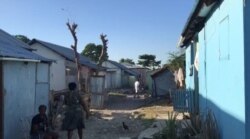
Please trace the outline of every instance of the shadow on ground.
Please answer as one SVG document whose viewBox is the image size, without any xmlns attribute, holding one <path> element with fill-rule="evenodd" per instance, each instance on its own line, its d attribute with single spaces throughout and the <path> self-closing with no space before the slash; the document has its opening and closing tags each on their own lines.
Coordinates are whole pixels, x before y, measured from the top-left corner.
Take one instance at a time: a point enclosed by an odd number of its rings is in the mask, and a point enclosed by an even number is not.
<svg viewBox="0 0 250 139">
<path fill-rule="evenodd" d="M 86 127 L 84 131 L 84 139 L 118 139 L 122 137 L 137 138 L 142 131 L 151 126 L 154 121 L 165 121 L 166 119 L 167 111 L 172 111 L 172 107 L 169 107 L 166 100 L 162 99 L 158 99 L 158 100 L 150 98 L 143 98 L 145 97 L 138 98 L 134 98 L 129 95 L 119 95 L 109 96 L 108 100 L 105 104 L 105 109 L 91 109 L 91 118 L 85 121 Z M 124 122 L 128 126 L 129 130 L 124 129 L 122 122 Z M 66 139 L 66 134 L 65 132 L 61 134 L 61 139 Z M 75 132 L 74 139 L 79 139 L 76 135 L 76 130 Z"/>
</svg>

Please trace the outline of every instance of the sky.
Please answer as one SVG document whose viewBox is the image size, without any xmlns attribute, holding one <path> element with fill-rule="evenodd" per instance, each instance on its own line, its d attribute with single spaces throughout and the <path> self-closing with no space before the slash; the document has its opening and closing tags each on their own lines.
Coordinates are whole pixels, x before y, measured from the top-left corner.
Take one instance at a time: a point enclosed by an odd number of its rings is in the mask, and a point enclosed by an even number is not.
<svg viewBox="0 0 250 139">
<path fill-rule="evenodd" d="M 31 39 L 34 38 L 68 47 L 73 43 L 73 39 L 66 25 L 66 21 L 78 23 L 77 35 L 78 39 L 78 52 L 81 52 L 88 43 L 101 44 L 100 34 L 106 34 L 109 41 L 108 48 L 109 59 L 118 61 L 122 58 L 128 58 L 133 59 L 136 63 L 138 60 L 138 56 L 144 54 L 152 54 L 156 56 L 156 60 L 161 60 L 163 64 L 167 62 L 169 52 L 178 51 L 176 46 L 182 31 L 191 12 L 194 5 L 194 0 L 1 0 L 0 9 L 0 28 L 13 35 L 21 34 L 26 36 Z"/>
</svg>

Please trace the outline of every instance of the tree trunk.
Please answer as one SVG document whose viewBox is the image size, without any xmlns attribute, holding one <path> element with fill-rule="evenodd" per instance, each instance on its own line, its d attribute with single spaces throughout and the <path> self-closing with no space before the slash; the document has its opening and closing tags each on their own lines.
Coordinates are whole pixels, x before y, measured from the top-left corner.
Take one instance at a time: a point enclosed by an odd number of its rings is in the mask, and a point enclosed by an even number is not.
<svg viewBox="0 0 250 139">
<path fill-rule="evenodd" d="M 78 88 L 80 92 L 83 92 L 84 91 L 81 85 L 82 85 L 81 74 L 81 66 L 79 58 L 79 55 L 77 51 L 77 41 L 78 41 L 76 36 L 76 32 L 77 24 L 73 23 L 71 26 L 69 22 L 67 22 L 66 25 L 67 25 L 69 30 L 70 30 L 71 34 L 73 37 L 74 41 L 74 45 L 71 45 L 72 50 L 73 49 L 75 57 L 75 62 L 77 70 L 78 87 Z"/>
<path fill-rule="evenodd" d="M 102 66 L 102 64 L 105 58 L 106 57 L 104 57 L 106 53 L 107 55 L 107 46 L 108 40 L 106 38 L 107 35 L 105 35 L 101 34 L 100 37 L 103 45 L 102 50 L 102 51 L 99 58 L 98 63 L 99 66 Z"/>
<path fill-rule="evenodd" d="M 87 120 L 90 114 L 90 99 L 91 101 L 89 94 L 84 92 L 87 90 L 82 90 L 86 88 L 82 88 L 82 82 L 81 78 L 82 80 L 81 71 L 81 66 L 79 58 L 79 55 L 77 51 L 77 39 L 76 32 L 77 24 L 73 23 L 71 26 L 69 22 L 66 23 L 66 24 L 72 35 L 74 40 L 74 45 L 71 45 L 71 47 L 74 51 L 75 58 L 75 62 L 77 69 L 78 88 L 79 91 L 77 91 L 81 97 L 80 99 L 82 100 L 82 104 L 81 104 L 86 113 L 86 116 Z"/>
</svg>

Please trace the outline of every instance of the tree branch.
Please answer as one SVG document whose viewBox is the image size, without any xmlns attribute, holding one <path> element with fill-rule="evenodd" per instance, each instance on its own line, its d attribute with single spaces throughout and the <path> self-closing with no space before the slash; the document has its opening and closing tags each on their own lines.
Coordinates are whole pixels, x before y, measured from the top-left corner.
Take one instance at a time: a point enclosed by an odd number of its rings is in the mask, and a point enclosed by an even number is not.
<svg viewBox="0 0 250 139">
<path fill-rule="evenodd" d="M 107 50 L 108 46 L 107 48 L 108 40 L 106 39 L 107 35 L 101 34 L 100 37 L 101 40 L 103 45 L 101 54 L 98 61 L 98 65 L 101 66 L 103 62 L 105 57 L 105 53 L 107 53 Z"/>
<path fill-rule="evenodd" d="M 76 34 L 76 30 L 78 25 L 75 23 L 74 22 L 71 26 L 69 22 L 66 23 L 66 24 L 71 33 L 72 36 L 74 40 L 74 45 L 71 45 L 71 48 L 74 50 L 75 60 L 76 65 L 77 69 L 78 86 L 79 91 L 83 91 L 82 88 L 81 72 L 81 66 L 79 58 L 79 55 L 77 51 L 77 42 L 78 40 Z"/>
</svg>

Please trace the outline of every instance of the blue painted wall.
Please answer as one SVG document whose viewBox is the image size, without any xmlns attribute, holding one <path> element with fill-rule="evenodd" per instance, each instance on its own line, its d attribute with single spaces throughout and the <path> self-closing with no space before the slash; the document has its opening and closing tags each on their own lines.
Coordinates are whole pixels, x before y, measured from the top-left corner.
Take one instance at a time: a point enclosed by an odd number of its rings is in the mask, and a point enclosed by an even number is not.
<svg viewBox="0 0 250 139">
<path fill-rule="evenodd" d="M 193 48 L 193 44 L 191 44 L 186 50 L 186 67 L 185 71 L 186 75 L 185 82 L 187 90 L 188 89 L 195 89 L 194 78 L 194 73 L 191 77 L 190 74 L 190 68 L 192 67 L 194 58 Z M 193 73 L 195 72 L 193 71 L 192 71 Z"/>
<path fill-rule="evenodd" d="M 244 48 L 245 56 L 245 85 L 246 103 L 246 134 L 246 138 L 249 139 L 250 137 L 250 104 L 250 86 L 249 87 L 250 79 L 250 72 L 249 74 L 250 68 L 250 49 L 250 38 L 249 40 L 250 32 L 250 6 L 249 8 L 250 4 L 249 1 L 246 1 L 246 6 L 244 8 L 244 26 L 245 34 L 244 38 L 245 42 L 245 50 Z"/>
<path fill-rule="evenodd" d="M 204 111 L 206 107 L 207 103 L 205 102 L 208 102 L 203 99 L 204 98 L 208 97 L 207 96 L 207 88 L 206 84 L 207 82 L 206 78 L 207 80 L 206 73 L 206 55 L 205 38 L 205 32 L 203 28 L 199 34 L 199 69 L 198 74 L 200 78 L 199 79 L 199 102 L 200 112 L 203 113 L 204 113 Z"/>
<path fill-rule="evenodd" d="M 245 73 L 244 64 L 244 56 L 243 11 L 243 1 L 235 0 L 224 0 L 207 21 L 203 30 L 199 32 L 198 38 L 200 47 L 199 52 L 199 90 L 200 112 L 203 112 L 210 108 L 215 113 L 222 139 L 245 139 L 245 92 L 244 71 Z M 186 80 L 187 88 L 193 87 L 192 82 L 193 84 L 192 78 L 188 77 L 188 72 L 187 73 Z M 190 56 L 190 46 L 185 53 Z M 187 55 L 187 65 L 190 65 L 190 59 Z"/>
</svg>

